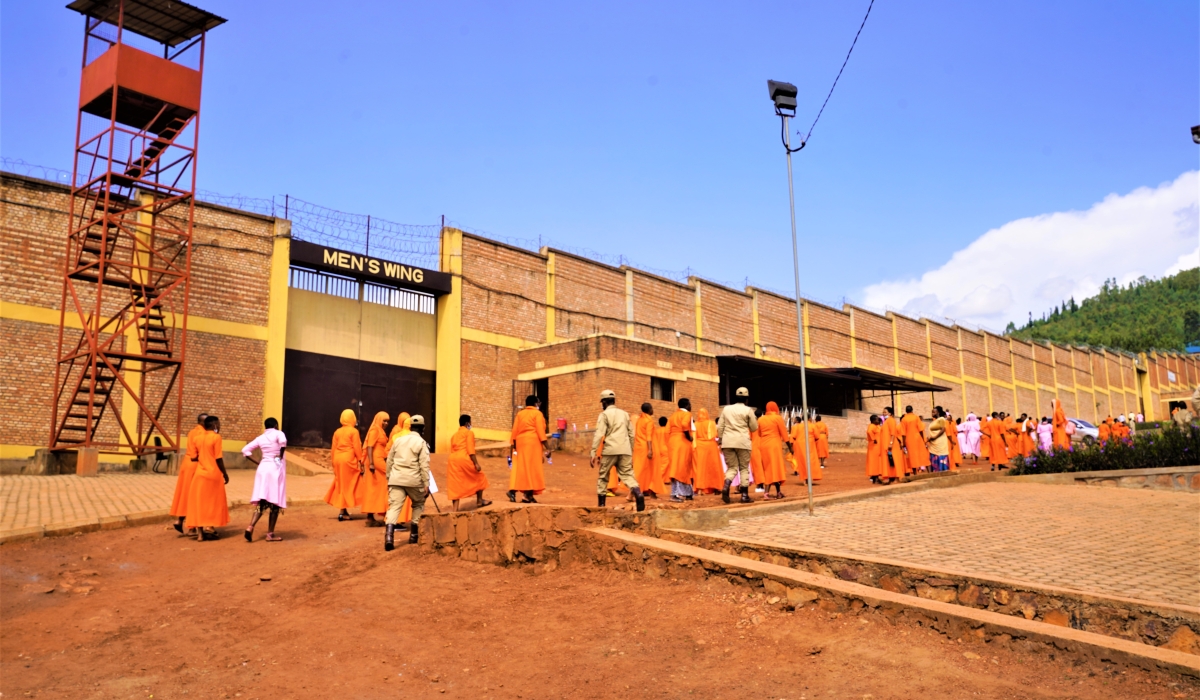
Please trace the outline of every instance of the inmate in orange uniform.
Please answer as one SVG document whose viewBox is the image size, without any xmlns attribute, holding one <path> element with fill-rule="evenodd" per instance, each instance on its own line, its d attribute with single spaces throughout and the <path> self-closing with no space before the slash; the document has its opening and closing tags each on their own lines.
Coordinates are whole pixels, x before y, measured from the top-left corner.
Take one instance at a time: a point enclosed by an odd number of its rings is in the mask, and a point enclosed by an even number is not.
<svg viewBox="0 0 1200 700">
<path fill-rule="evenodd" d="M 1111 436 L 1111 426 L 1112 420 L 1110 415 L 1098 425 L 1098 440 L 1101 445 L 1107 443 Z M 190 436 L 189 438 L 189 445 L 190 443 Z"/>
<path fill-rule="evenodd" d="M 1005 442 L 1004 441 L 1005 427 L 1003 422 L 997 418 L 989 420 L 984 431 L 988 437 L 989 449 L 989 458 L 993 467 L 1006 465 L 1008 461 Z"/>
<path fill-rule="evenodd" d="M 364 457 L 368 448 L 372 448 L 370 461 L 362 473 L 356 493 L 356 497 L 363 513 L 372 514 L 385 514 L 388 506 L 388 491 L 386 471 L 386 461 L 389 439 L 384 425 L 389 419 L 389 415 L 383 411 L 376 413 L 363 444 Z"/>
<path fill-rule="evenodd" d="M 1070 448 L 1070 437 L 1066 431 L 1067 421 L 1061 400 L 1054 399 L 1054 411 L 1052 421 L 1052 442 L 1054 447 L 1060 448 L 1065 450 Z"/>
<path fill-rule="evenodd" d="M 804 432 L 804 424 L 801 420 L 793 424 L 789 438 L 792 454 L 791 458 L 794 469 L 798 472 L 802 482 L 807 483 L 808 479 L 808 472 L 800 469 L 805 466 L 805 443 L 802 439 Z M 808 443 L 810 454 L 809 459 L 813 467 L 812 472 L 812 480 L 815 484 L 823 478 L 822 471 L 819 467 L 819 459 L 814 450 L 810 439 Z"/>
<path fill-rule="evenodd" d="M 867 448 L 866 455 L 866 474 L 869 478 L 876 479 L 884 475 L 886 464 L 886 455 L 880 437 L 883 430 L 880 424 L 872 423 L 867 426 L 866 435 Z"/>
<path fill-rule="evenodd" d="M 216 461 L 223 456 L 221 435 L 213 431 L 207 430 L 197 440 L 197 462 L 190 489 L 187 510 L 186 523 L 188 528 L 221 527 L 229 522 L 228 507 L 225 486 L 225 477 Z"/>
<path fill-rule="evenodd" d="M 653 432 L 653 475 L 654 480 L 649 487 L 657 493 L 669 493 L 669 486 L 663 486 L 669 483 L 669 475 L 670 461 L 668 445 L 668 435 L 667 418 L 664 416 L 659 418 L 658 423 Z"/>
<path fill-rule="evenodd" d="M 906 472 L 905 468 L 906 460 L 901 442 L 901 433 L 899 424 L 893 415 L 889 414 L 881 421 L 880 441 L 882 446 L 882 455 L 884 471 L 883 477 L 889 479 L 898 479 L 903 477 Z M 891 461 L 889 461 L 889 449 L 891 453 Z"/>
<path fill-rule="evenodd" d="M 786 467 L 782 444 L 790 440 L 786 424 L 780 414 L 777 404 L 772 401 L 767 403 L 765 415 L 758 420 L 759 449 L 764 486 L 779 485 L 786 481 Z"/>
<path fill-rule="evenodd" d="M 547 440 L 546 419 L 538 408 L 528 405 L 518 412 L 514 422 L 510 441 L 516 445 L 509 480 L 509 491 L 531 491 L 535 494 L 540 494 L 545 490 L 544 469 L 544 450 L 543 443 Z"/>
<path fill-rule="evenodd" d="M 692 416 L 690 411 L 681 408 L 672 415 L 668 422 L 667 448 L 669 453 L 669 459 L 668 478 L 686 484 L 691 484 L 694 478 L 694 471 L 692 462 L 693 444 L 687 437 L 691 437 Z"/>
<path fill-rule="evenodd" d="M 697 411 L 694 458 L 695 486 L 696 491 L 716 493 L 723 487 L 724 471 L 721 461 L 720 449 L 716 442 L 716 422 L 710 419 L 706 409 L 702 408 Z"/>
<path fill-rule="evenodd" d="M 344 510 L 358 505 L 355 496 L 358 481 L 361 477 L 359 466 L 363 460 L 361 441 L 356 426 L 356 416 L 353 410 L 345 408 L 340 417 L 341 427 L 335 431 L 331 443 L 331 460 L 334 479 L 325 497 L 325 501 L 334 507 Z"/>
<path fill-rule="evenodd" d="M 930 465 L 929 453 L 925 443 L 926 436 L 924 423 L 915 413 L 907 412 L 899 422 L 904 439 L 904 446 L 906 450 L 907 458 L 906 466 L 908 472 L 916 472 L 923 469 L 927 470 Z"/>
<path fill-rule="evenodd" d="M 639 485 L 644 492 L 650 492 L 656 495 L 661 492 L 662 475 L 658 473 L 656 481 L 655 461 L 650 455 L 657 456 L 656 451 L 651 449 L 654 441 L 655 421 L 651 414 L 641 413 L 636 421 L 633 451 L 633 462 L 635 477 Z"/>
<path fill-rule="evenodd" d="M 990 460 L 990 435 L 987 426 L 991 419 L 985 414 L 980 422 L 980 431 L 981 435 L 980 444 L 980 458 L 984 460 Z"/>
<path fill-rule="evenodd" d="M 170 510 L 170 516 L 182 518 L 187 515 L 187 504 L 190 493 L 190 487 L 196 468 L 198 441 L 205 431 L 203 424 L 198 424 L 187 434 L 186 454 L 182 464 L 180 465 Z"/>
<path fill-rule="evenodd" d="M 963 460 L 961 448 L 958 442 L 957 433 L 957 426 L 950 416 L 946 413 L 947 432 L 947 436 L 949 443 L 949 467 L 950 471 L 957 471 Z"/>
<path fill-rule="evenodd" d="M 810 430 L 810 438 L 813 442 L 814 451 L 813 453 L 822 465 L 829 456 L 828 426 L 817 415 L 809 424 Z"/>
<path fill-rule="evenodd" d="M 1037 421 L 1029 417 L 1023 424 L 1020 438 L 1021 440 L 1021 454 L 1026 457 L 1031 456 L 1036 448 L 1034 436 L 1036 432 Z"/>
<path fill-rule="evenodd" d="M 474 462 L 470 459 L 475 453 L 475 439 L 472 431 L 465 426 L 461 426 L 451 439 L 451 452 L 448 460 L 447 473 L 447 496 L 453 501 L 473 496 L 489 487 L 488 479 L 482 471 L 476 471 Z"/>
<path fill-rule="evenodd" d="M 1014 420 L 1010 415 L 1006 415 L 1002 420 L 1004 429 L 1003 433 L 1006 449 L 1006 456 L 1010 460 L 1019 454 L 1019 446 L 1017 440 L 1017 427 Z"/>
</svg>

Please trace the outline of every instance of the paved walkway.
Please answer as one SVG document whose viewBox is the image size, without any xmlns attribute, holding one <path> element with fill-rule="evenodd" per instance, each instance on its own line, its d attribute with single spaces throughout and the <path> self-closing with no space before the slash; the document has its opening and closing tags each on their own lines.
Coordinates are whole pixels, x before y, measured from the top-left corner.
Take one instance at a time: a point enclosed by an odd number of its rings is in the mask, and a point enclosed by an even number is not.
<svg viewBox="0 0 1200 700">
<path fill-rule="evenodd" d="M 88 478 L 71 475 L 51 476 L 0 475 L 0 536 L 11 531 L 40 526 L 50 527 L 166 509 L 170 507 L 176 480 L 174 476 L 150 474 L 103 474 Z M 294 503 L 322 499 L 332 479 L 328 476 L 307 477 L 288 475 L 288 499 Z M 231 504 L 247 503 L 253 490 L 254 470 L 230 470 L 230 481 L 226 488 Z"/>
<path fill-rule="evenodd" d="M 1200 495 L 1146 490 L 1110 489 L 1096 487 L 988 483 L 885 497 L 819 508 L 813 518 L 800 511 L 734 521 L 713 533 L 798 549 L 815 550 L 903 562 L 921 568 L 968 573 L 983 578 L 1001 578 L 1101 594 L 1200 607 Z"/>
</svg>

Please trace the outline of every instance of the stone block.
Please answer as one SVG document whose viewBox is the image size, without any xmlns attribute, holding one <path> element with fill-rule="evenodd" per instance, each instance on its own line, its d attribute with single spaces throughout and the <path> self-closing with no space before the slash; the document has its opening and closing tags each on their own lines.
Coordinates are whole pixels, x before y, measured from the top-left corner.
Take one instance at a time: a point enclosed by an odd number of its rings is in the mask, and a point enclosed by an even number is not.
<svg viewBox="0 0 1200 700">
<path fill-rule="evenodd" d="M 771 554 L 767 559 L 768 562 L 779 566 L 791 567 L 792 563 L 791 559 L 785 556 L 777 554 Z"/>
<path fill-rule="evenodd" d="M 1051 610 L 1043 613 L 1042 622 L 1058 626 L 1065 627 L 1070 627 L 1070 616 L 1065 612 L 1061 610 Z"/>
<path fill-rule="evenodd" d="M 460 554 L 460 558 L 469 561 L 478 561 L 477 548 L 468 546 L 461 549 Z"/>
<path fill-rule="evenodd" d="M 990 602 L 991 596 L 978 586 L 973 584 L 969 584 L 958 592 L 958 602 L 963 605 L 974 607 L 987 607 Z"/>
<path fill-rule="evenodd" d="M 931 578 L 925 578 L 925 583 L 934 587 L 951 587 L 956 585 L 955 581 L 943 578 Z"/>
<path fill-rule="evenodd" d="M 1006 589 L 997 589 L 993 591 L 993 597 L 996 603 L 1003 606 L 1009 605 L 1012 600 L 1012 592 Z"/>
<path fill-rule="evenodd" d="M 1012 594 L 1010 602 L 1008 606 L 1011 613 L 1019 613 L 1027 619 L 1031 620 L 1035 618 L 1038 608 L 1035 594 L 1024 592 Z"/>
<path fill-rule="evenodd" d="M 434 518 L 430 517 L 423 517 L 418 526 L 418 538 L 419 544 L 431 546 L 434 540 L 434 526 L 433 522 Z M 396 538 L 399 539 L 399 531 Z"/>
<path fill-rule="evenodd" d="M 554 528 L 552 509 L 545 507 L 533 507 L 527 509 L 530 530 L 534 532 L 543 532 Z"/>
<path fill-rule="evenodd" d="M 99 448 L 80 448 L 77 452 L 77 457 L 75 475 L 83 477 L 96 477 L 99 473 Z"/>
<path fill-rule="evenodd" d="M 1104 487 L 1117 487 L 1118 483 L 1116 479 L 1104 479 L 1099 481 L 1099 486 Z"/>
<path fill-rule="evenodd" d="M 755 561 L 761 561 L 761 556 L 757 551 L 751 550 L 743 550 L 737 553 L 740 557 Z"/>
<path fill-rule="evenodd" d="M 431 517 L 430 519 L 433 523 L 434 531 L 434 541 L 438 544 L 445 545 L 454 542 L 456 537 L 454 522 L 449 516 L 445 515 Z"/>
<path fill-rule="evenodd" d="M 817 603 L 818 608 L 826 612 L 841 612 L 844 610 L 844 606 L 838 599 L 827 597 L 818 600 Z"/>
<path fill-rule="evenodd" d="M 477 561 L 484 563 L 499 563 L 504 560 L 500 555 L 499 550 L 494 542 L 490 541 L 485 541 L 477 546 L 475 550 Z"/>
<path fill-rule="evenodd" d="M 644 572 L 647 577 L 656 578 L 662 577 L 667 571 L 667 563 L 661 556 L 653 555 L 644 562 Z"/>
<path fill-rule="evenodd" d="M 472 514 L 468 519 L 468 540 L 473 544 L 477 545 L 490 539 L 493 531 L 491 520 L 487 514 Z"/>
<path fill-rule="evenodd" d="M 787 586 L 772 579 L 764 579 L 764 590 L 769 595 L 774 595 L 782 597 L 786 597 L 787 593 Z"/>
<path fill-rule="evenodd" d="M 1190 654 L 1200 654 L 1200 635 L 1197 635 L 1188 625 L 1180 625 L 1171 636 L 1165 644 L 1161 645 L 1165 648 Z"/>
<path fill-rule="evenodd" d="M 1119 478 L 1118 482 L 1121 487 L 1130 488 L 1141 488 L 1145 485 L 1146 477 L 1142 476 L 1127 476 Z"/>
<path fill-rule="evenodd" d="M 879 578 L 879 587 L 890 592 L 904 594 L 911 594 L 911 591 L 900 576 L 886 575 Z"/>
<path fill-rule="evenodd" d="M 786 591 L 787 608 L 794 609 L 802 607 L 806 604 L 819 599 L 818 593 L 809 589 L 799 588 L 788 588 Z"/>
<path fill-rule="evenodd" d="M 536 532 L 517 536 L 515 544 L 516 551 L 528 558 L 535 561 L 541 561 L 544 557 L 544 546 L 541 538 Z"/>
<path fill-rule="evenodd" d="M 570 536 L 569 534 L 552 530 L 546 532 L 544 537 L 546 546 L 555 549 L 559 548 Z"/>
<path fill-rule="evenodd" d="M 554 516 L 554 528 L 563 531 L 571 531 L 582 528 L 584 526 L 576 510 L 572 509 L 563 509 Z"/>
<path fill-rule="evenodd" d="M 811 573 L 829 577 L 833 577 L 832 571 L 825 565 L 819 561 L 810 559 L 811 560 L 806 560 L 806 566 Z"/>
<path fill-rule="evenodd" d="M 469 542 L 469 522 L 468 517 L 461 515 L 452 515 L 455 525 L 455 541 L 461 547 Z"/>
<path fill-rule="evenodd" d="M 839 579 L 850 581 L 856 581 L 859 577 L 861 573 L 861 569 L 859 567 L 850 565 L 852 566 L 842 566 L 837 573 Z"/>
<path fill-rule="evenodd" d="M 510 510 L 500 514 L 496 522 L 496 535 L 495 539 L 498 549 L 500 555 L 504 561 L 512 561 L 514 557 L 514 553 L 515 535 Z"/>
<path fill-rule="evenodd" d="M 1200 473 L 1196 473 L 1191 476 L 1190 481 L 1190 490 L 1195 491 L 1200 491 Z"/>
<path fill-rule="evenodd" d="M 1173 489 L 1174 487 L 1173 481 L 1170 475 L 1157 475 L 1154 480 L 1154 486 L 1164 489 Z"/>
<path fill-rule="evenodd" d="M 944 588 L 936 588 L 924 583 L 919 583 L 916 587 L 916 593 L 918 597 L 934 600 L 947 603 L 953 603 L 958 595 L 954 589 Z"/>
<path fill-rule="evenodd" d="M 528 508 L 524 507 L 511 511 L 510 517 L 512 525 L 512 530 L 514 534 L 519 535 L 524 534 L 529 531 L 529 517 Z"/>
</svg>

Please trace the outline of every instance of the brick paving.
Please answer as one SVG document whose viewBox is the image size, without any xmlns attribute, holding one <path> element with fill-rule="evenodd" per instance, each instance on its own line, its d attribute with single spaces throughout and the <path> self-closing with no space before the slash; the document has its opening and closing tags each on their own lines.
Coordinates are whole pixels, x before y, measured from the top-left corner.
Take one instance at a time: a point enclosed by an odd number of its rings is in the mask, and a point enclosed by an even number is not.
<svg viewBox="0 0 1200 700">
<path fill-rule="evenodd" d="M 44 476 L 0 475 L 0 534 L 29 527 L 66 525 L 79 522 L 170 508 L 176 477 L 156 474 L 103 474 L 97 477 L 79 477 L 74 475 Z M 309 501 L 323 497 L 332 478 L 328 476 L 305 477 L 288 475 L 288 497 L 291 502 Z M 230 483 L 226 487 L 231 504 L 245 503 L 251 495 L 255 473 L 251 470 L 230 470 Z"/>
<path fill-rule="evenodd" d="M 710 533 L 803 550 L 817 550 L 905 563 L 914 567 L 1060 587 L 1089 593 L 1200 607 L 1200 494 L 1074 486 L 988 483 L 885 497 L 819 508 L 812 517 L 801 511 L 738 520 Z"/>
</svg>

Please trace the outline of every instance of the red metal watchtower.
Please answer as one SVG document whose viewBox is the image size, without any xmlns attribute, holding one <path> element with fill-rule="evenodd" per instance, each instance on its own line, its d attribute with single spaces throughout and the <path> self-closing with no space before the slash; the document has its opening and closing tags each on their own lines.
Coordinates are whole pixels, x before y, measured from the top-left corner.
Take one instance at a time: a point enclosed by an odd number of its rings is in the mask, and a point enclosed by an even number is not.
<svg viewBox="0 0 1200 700">
<path fill-rule="evenodd" d="M 177 0 L 76 0 L 66 7 L 84 14 L 85 34 L 66 252 L 50 449 L 98 448 L 106 452 L 135 454 L 178 449 L 181 424 L 201 89 L 206 33 L 226 20 Z"/>
</svg>

